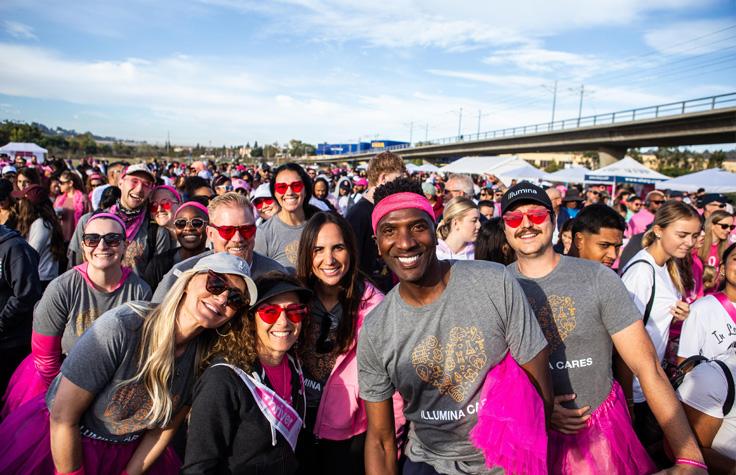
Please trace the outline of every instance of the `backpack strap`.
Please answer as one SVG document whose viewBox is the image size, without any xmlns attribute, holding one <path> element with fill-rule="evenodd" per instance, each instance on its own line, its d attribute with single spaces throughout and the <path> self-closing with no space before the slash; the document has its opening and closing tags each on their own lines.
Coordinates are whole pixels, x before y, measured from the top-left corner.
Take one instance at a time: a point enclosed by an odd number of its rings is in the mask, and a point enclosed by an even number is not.
<svg viewBox="0 0 736 475">
<path fill-rule="evenodd" d="M 733 376 L 730 370 L 726 364 L 722 361 L 718 360 L 711 360 L 714 362 L 722 369 L 726 378 L 727 382 L 727 395 L 723 405 L 723 411 L 724 417 L 730 412 L 733 406 L 736 389 Z"/>
<path fill-rule="evenodd" d="M 155 221 L 151 220 L 148 224 L 146 240 L 145 263 L 146 267 L 148 265 L 156 254 L 157 246 L 157 238 L 159 226 Z"/>
<path fill-rule="evenodd" d="M 653 279 L 650 297 L 647 303 L 643 317 L 643 323 L 645 327 L 650 317 L 650 316 L 654 301 L 656 286 L 656 272 L 653 265 L 648 261 L 644 259 L 639 259 L 629 264 L 623 272 L 622 271 L 622 276 L 633 266 L 638 263 L 644 263 L 652 268 L 652 277 Z"/>
</svg>

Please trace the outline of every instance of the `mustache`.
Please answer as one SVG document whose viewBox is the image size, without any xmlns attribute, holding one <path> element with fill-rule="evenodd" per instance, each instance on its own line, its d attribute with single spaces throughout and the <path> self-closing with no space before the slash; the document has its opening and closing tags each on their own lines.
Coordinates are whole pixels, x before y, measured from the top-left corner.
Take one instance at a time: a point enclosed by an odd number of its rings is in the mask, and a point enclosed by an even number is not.
<svg viewBox="0 0 736 475">
<path fill-rule="evenodd" d="M 520 238 L 522 234 L 529 232 L 533 232 L 537 234 L 541 234 L 542 230 L 533 226 L 529 226 L 531 227 L 519 228 L 514 235 L 515 238 Z"/>
</svg>

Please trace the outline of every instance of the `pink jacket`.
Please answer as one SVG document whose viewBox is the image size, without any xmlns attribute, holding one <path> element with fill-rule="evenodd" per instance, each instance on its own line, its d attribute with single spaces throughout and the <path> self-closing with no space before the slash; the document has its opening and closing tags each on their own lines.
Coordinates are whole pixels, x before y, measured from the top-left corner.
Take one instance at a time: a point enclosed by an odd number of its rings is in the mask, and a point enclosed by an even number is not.
<svg viewBox="0 0 736 475">
<path fill-rule="evenodd" d="M 345 440 L 367 431 L 367 419 L 363 400 L 359 396 L 357 357 L 356 358 L 357 341 L 365 316 L 377 305 L 383 300 L 384 296 L 378 289 L 366 282 L 366 286 L 358 312 L 356 324 L 356 344 L 347 352 L 338 356 L 336 360 L 332 371 L 325 385 L 315 421 L 314 433 L 317 437 L 332 440 Z M 393 397 L 395 424 L 397 433 L 405 421 L 403 414 L 403 402 L 397 391 Z"/>
</svg>

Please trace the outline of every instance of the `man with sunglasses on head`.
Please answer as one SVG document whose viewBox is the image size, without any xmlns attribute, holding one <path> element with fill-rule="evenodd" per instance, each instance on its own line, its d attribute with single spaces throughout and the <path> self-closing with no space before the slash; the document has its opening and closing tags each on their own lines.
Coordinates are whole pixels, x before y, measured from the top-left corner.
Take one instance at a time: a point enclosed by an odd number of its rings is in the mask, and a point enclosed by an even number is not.
<svg viewBox="0 0 736 475">
<path fill-rule="evenodd" d="M 549 360 L 555 396 L 549 435 L 549 460 L 552 473 L 595 473 L 612 472 L 651 473 L 655 468 L 638 440 L 630 423 L 627 402 L 621 387 L 612 377 L 612 351 L 613 347 L 641 382 L 655 415 L 663 428 L 672 451 L 678 459 L 678 471 L 705 474 L 695 468 L 704 460 L 666 375 L 660 367 L 656 352 L 642 323 L 642 318 L 621 281 L 613 271 L 592 261 L 560 255 L 554 251 L 551 243 L 554 227 L 552 205 L 546 193 L 539 187 L 527 182 L 522 182 L 508 190 L 504 198 L 502 213 L 507 241 L 516 252 L 517 260 L 507 268 L 519 281 L 547 338 L 550 347 Z"/>
<path fill-rule="evenodd" d="M 633 215 L 629 221 L 626 236 L 628 239 L 636 235 L 645 232 L 649 226 L 654 220 L 655 215 L 657 211 L 665 201 L 665 196 L 663 192 L 657 190 L 653 190 L 646 195 L 644 205 L 637 213 Z"/>
<path fill-rule="evenodd" d="M 152 302 L 159 304 L 180 274 L 194 267 L 200 259 L 215 253 L 225 252 L 245 260 L 249 264 L 251 273 L 254 278 L 273 270 L 285 272 L 285 268 L 276 261 L 254 251 L 256 231 L 255 219 L 251 203 L 245 196 L 235 192 L 229 192 L 211 200 L 208 207 L 209 221 L 206 232 L 213 249 L 194 256 L 176 264 L 164 275 L 154 293 Z"/>
<path fill-rule="evenodd" d="M 174 246 L 170 232 L 152 220 L 148 204 L 157 179 L 144 162 L 127 167 L 120 178 L 119 185 L 121 196 L 114 205 L 106 209 L 100 209 L 82 216 L 77 225 L 69 245 L 68 254 L 70 267 L 82 264 L 83 259 L 82 236 L 87 222 L 93 214 L 104 212 L 114 214 L 122 220 L 126 227 L 126 239 L 128 246 L 122 264 L 132 269 L 138 275 L 142 276 L 148 263 L 157 255 L 165 252 Z"/>
</svg>

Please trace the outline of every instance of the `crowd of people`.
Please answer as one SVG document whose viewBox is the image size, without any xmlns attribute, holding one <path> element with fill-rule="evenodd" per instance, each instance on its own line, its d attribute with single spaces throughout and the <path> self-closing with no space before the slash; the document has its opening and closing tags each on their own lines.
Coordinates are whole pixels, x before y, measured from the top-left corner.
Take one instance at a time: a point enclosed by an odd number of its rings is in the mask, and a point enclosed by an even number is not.
<svg viewBox="0 0 736 475">
<path fill-rule="evenodd" d="M 6 157 L 0 182 L 0 464 L 2 474 L 214 474 L 237 473 L 290 474 L 576 474 L 736 473 L 736 237 L 733 207 L 726 196 L 706 191 L 681 193 L 644 186 L 612 188 L 606 185 L 544 187 L 525 181 L 505 184 L 495 176 L 408 172 L 402 157 L 383 151 L 363 167 L 342 167 L 196 162 L 109 163 L 86 158 L 77 165 L 53 158 L 44 164 Z"/>
</svg>

